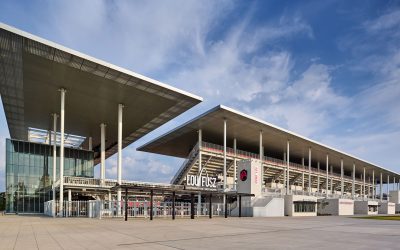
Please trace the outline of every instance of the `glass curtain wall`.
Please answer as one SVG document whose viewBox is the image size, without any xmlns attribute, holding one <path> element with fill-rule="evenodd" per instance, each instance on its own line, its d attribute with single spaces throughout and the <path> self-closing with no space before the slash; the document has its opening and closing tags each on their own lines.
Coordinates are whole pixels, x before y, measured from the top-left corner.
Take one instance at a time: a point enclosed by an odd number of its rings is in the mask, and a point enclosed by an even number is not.
<svg viewBox="0 0 400 250">
<path fill-rule="evenodd" d="M 6 212 L 11 213 L 43 213 L 44 202 L 50 200 L 52 197 L 53 153 L 53 148 L 51 145 L 6 139 Z M 65 148 L 64 176 L 76 176 L 93 178 L 94 174 L 93 163 L 93 152 L 79 149 Z M 59 147 L 57 147 L 57 179 L 59 178 Z"/>
</svg>

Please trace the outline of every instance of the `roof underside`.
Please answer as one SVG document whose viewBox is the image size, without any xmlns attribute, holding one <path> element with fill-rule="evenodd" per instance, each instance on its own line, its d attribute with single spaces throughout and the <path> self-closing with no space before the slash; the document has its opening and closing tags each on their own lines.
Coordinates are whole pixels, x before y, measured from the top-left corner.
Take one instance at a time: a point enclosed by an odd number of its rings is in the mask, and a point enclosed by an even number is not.
<svg viewBox="0 0 400 250">
<path fill-rule="evenodd" d="M 60 88 L 66 88 L 65 119 L 65 133 L 93 138 L 93 147 L 96 152 L 100 145 L 100 123 L 106 123 L 106 158 L 117 152 L 117 112 L 119 103 L 124 104 L 123 121 L 123 148 L 151 131 L 199 103 L 202 99 L 198 97 L 151 79 L 107 63 L 34 36 L 0 23 L 0 91 L 11 138 L 22 140 L 28 140 L 28 127 L 48 130 L 52 129 L 52 120 L 51 113 L 60 113 Z"/>
<path fill-rule="evenodd" d="M 371 175 L 373 169 L 375 172 L 375 177 L 380 178 L 379 174 L 383 173 L 383 182 L 387 183 L 387 175 L 392 183 L 394 176 L 398 180 L 399 174 L 362 160 L 355 157 L 288 131 L 234 110 L 223 106 L 218 106 L 212 109 L 177 128 L 161 136 L 138 148 L 138 150 L 148 152 L 183 158 L 187 157 L 189 153 L 198 140 L 198 130 L 202 128 L 202 140 L 220 145 L 223 145 L 223 120 L 226 119 L 227 123 L 227 147 L 233 147 L 233 141 L 235 137 L 237 141 L 237 148 L 243 150 L 256 153 L 259 153 L 259 139 L 260 131 L 262 131 L 262 142 L 264 149 L 264 155 L 278 159 L 282 159 L 287 147 L 287 141 L 290 140 L 290 161 L 301 164 L 303 156 L 307 166 L 308 150 L 311 146 L 312 152 L 312 165 L 316 166 L 319 161 L 322 169 L 325 168 L 327 153 L 329 156 L 329 165 L 340 168 L 340 162 L 343 158 L 345 172 L 351 172 L 354 162 L 358 173 L 362 172 L 363 167 L 365 167 L 367 174 Z"/>
</svg>

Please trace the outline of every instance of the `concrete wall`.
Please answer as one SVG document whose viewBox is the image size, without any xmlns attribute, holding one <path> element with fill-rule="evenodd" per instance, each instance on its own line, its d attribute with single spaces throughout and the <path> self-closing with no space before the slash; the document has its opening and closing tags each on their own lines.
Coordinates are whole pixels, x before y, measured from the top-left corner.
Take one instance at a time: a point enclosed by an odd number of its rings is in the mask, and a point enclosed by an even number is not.
<svg viewBox="0 0 400 250">
<path fill-rule="evenodd" d="M 396 204 L 400 203 L 400 191 L 396 191 L 398 190 L 394 191 L 390 191 L 389 196 L 390 194 L 389 201 L 394 203 Z"/>
<path fill-rule="evenodd" d="M 376 215 L 378 214 L 378 210 L 375 212 L 373 212 L 369 211 L 369 206 L 379 206 L 378 201 L 354 201 L 354 214 L 367 215 Z"/>
<path fill-rule="evenodd" d="M 284 198 L 268 197 L 260 197 L 258 198 L 253 198 L 253 202 L 242 202 L 242 211 L 241 215 L 244 217 L 275 217 L 284 216 Z M 231 216 L 239 216 L 239 210 L 238 206 L 231 211 Z M 242 200 L 249 197 L 243 197 Z"/>
<path fill-rule="evenodd" d="M 317 216 L 317 198 L 312 196 L 294 195 L 285 195 L 285 215 L 290 216 Z M 294 202 L 297 201 L 308 201 L 315 202 L 315 212 L 300 212 L 302 213 L 296 212 L 294 210 Z"/>
<path fill-rule="evenodd" d="M 380 214 L 395 214 L 395 211 L 396 207 L 395 203 L 389 202 L 381 202 L 379 203 L 378 212 Z"/>
<path fill-rule="evenodd" d="M 353 215 L 354 213 L 354 201 L 349 199 L 321 199 L 320 201 L 319 199 L 318 210 L 318 214 L 321 215 Z"/>
<path fill-rule="evenodd" d="M 284 216 L 284 207 L 285 203 L 283 198 L 272 198 L 268 203 L 266 206 L 262 207 L 258 206 L 254 206 L 253 209 L 253 216 L 256 217 L 277 217 Z"/>
</svg>

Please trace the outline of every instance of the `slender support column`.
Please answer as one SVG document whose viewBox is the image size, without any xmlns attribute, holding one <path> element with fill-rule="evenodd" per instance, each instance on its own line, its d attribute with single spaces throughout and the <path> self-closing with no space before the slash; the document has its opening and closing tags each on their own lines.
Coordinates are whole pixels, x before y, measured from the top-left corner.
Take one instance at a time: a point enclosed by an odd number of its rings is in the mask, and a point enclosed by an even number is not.
<svg viewBox="0 0 400 250">
<path fill-rule="evenodd" d="M 224 119 L 223 128 L 223 176 L 224 174 L 223 179 L 224 183 L 223 184 L 223 188 L 224 192 L 225 192 L 227 185 L 227 176 L 226 161 L 227 149 L 226 145 L 227 129 L 227 123 L 226 119 Z M 225 201 L 224 202 L 225 204 Z"/>
<path fill-rule="evenodd" d="M 344 174 L 343 163 L 343 159 L 341 159 L 341 196 L 345 195 L 344 194 Z"/>
<path fill-rule="evenodd" d="M 374 170 L 372 172 L 372 191 L 373 199 L 377 198 L 376 197 L 376 190 L 375 188 L 376 182 Z"/>
<path fill-rule="evenodd" d="M 240 194 L 238 198 L 239 202 L 239 217 L 240 219 L 242 213 L 242 209 L 241 206 L 242 208 L 242 204 L 241 200 L 242 202 L 241 196 Z"/>
<path fill-rule="evenodd" d="M 304 173 L 305 163 L 304 164 L 305 161 L 303 156 L 302 161 L 302 192 L 304 192 L 304 186 L 305 188 L 304 181 L 305 181 L 304 177 Z"/>
<path fill-rule="evenodd" d="M 308 162 L 308 192 L 312 192 L 311 177 L 311 147 L 309 147 Z"/>
<path fill-rule="evenodd" d="M 88 140 L 88 150 L 91 151 L 93 150 L 92 139 L 92 137 L 89 137 Z"/>
<path fill-rule="evenodd" d="M 202 168 L 203 168 L 202 163 L 202 131 L 200 128 L 198 131 L 198 163 L 199 161 L 198 168 L 198 178 L 202 179 L 201 178 Z M 201 215 L 200 214 L 201 206 L 201 193 L 198 193 L 197 212 L 197 216 Z"/>
<path fill-rule="evenodd" d="M 364 166 L 363 171 L 363 197 L 365 197 L 366 193 L 365 189 L 366 187 L 366 183 L 365 185 L 366 179 L 366 171 Z"/>
<path fill-rule="evenodd" d="M 56 194 L 55 185 L 57 173 L 57 149 L 56 151 L 57 144 L 56 140 L 57 130 L 57 114 L 53 114 L 53 179 L 52 192 L 53 200 L 52 207 L 53 217 L 57 216 L 56 215 Z"/>
<path fill-rule="evenodd" d="M 125 191 L 125 221 L 127 221 L 128 217 L 128 188 L 126 188 Z"/>
<path fill-rule="evenodd" d="M 118 104 L 118 135 L 117 140 L 118 138 L 118 144 L 117 149 L 118 147 L 117 164 L 117 182 L 120 186 L 122 181 L 122 179 L 121 181 L 122 173 L 122 140 L 123 112 L 124 105 L 122 104 Z M 121 202 L 121 189 L 117 189 L 118 211 L 118 215 L 120 214 L 121 208 L 120 210 Z"/>
<path fill-rule="evenodd" d="M 234 164 L 233 168 L 234 174 L 234 190 L 237 190 L 237 157 L 236 159 L 237 155 L 237 141 L 235 137 L 234 140 Z"/>
<path fill-rule="evenodd" d="M 383 199 L 383 186 L 382 181 L 383 183 L 383 176 L 381 172 L 380 175 L 380 201 L 384 200 Z"/>
<path fill-rule="evenodd" d="M 105 123 L 101 123 L 100 125 L 101 131 L 101 140 L 100 142 L 101 146 L 101 150 L 100 167 L 100 173 L 101 185 L 104 185 L 105 177 L 105 129 L 106 125 Z"/>
<path fill-rule="evenodd" d="M 326 158 L 326 197 L 328 197 L 329 185 L 329 157 L 327 153 Z"/>
<path fill-rule="evenodd" d="M 286 178 L 287 173 L 287 169 L 285 166 L 285 169 L 283 171 L 283 187 L 286 193 L 287 186 L 286 188 L 286 182 L 287 176 Z M 283 160 L 285 165 L 287 165 L 286 160 L 287 162 L 286 153 L 285 151 Z"/>
<path fill-rule="evenodd" d="M 259 135 L 259 157 L 261 164 L 260 168 L 261 174 L 261 179 L 260 183 L 261 187 L 262 188 L 264 181 L 265 174 L 264 172 L 263 155 L 263 132 L 264 131 L 260 130 Z"/>
<path fill-rule="evenodd" d="M 286 157 L 287 169 L 287 187 L 286 194 L 289 194 L 290 192 L 290 170 L 289 166 L 290 160 L 290 143 L 288 139 L 287 144 L 287 153 Z"/>
<path fill-rule="evenodd" d="M 175 220 L 175 191 L 173 191 L 172 196 L 172 219 Z"/>
<path fill-rule="evenodd" d="M 355 163 L 353 162 L 352 178 L 352 197 L 354 200 L 355 196 Z M 364 170 L 365 172 L 365 167 Z"/>
<path fill-rule="evenodd" d="M 371 182 L 371 178 L 369 175 L 368 180 L 368 185 L 369 183 L 368 188 L 368 197 L 371 197 L 371 185 L 372 187 Z"/>
<path fill-rule="evenodd" d="M 211 220 L 212 216 L 212 193 L 210 193 L 209 198 L 209 217 Z"/>
<path fill-rule="evenodd" d="M 194 219 L 194 195 L 195 194 L 191 193 L 191 202 L 190 206 L 191 204 L 190 213 L 191 219 Z"/>
<path fill-rule="evenodd" d="M 227 158 L 226 160 L 227 150 L 226 146 L 227 132 L 227 123 L 226 119 L 224 119 L 223 128 L 223 183 L 223 189 L 224 193 L 226 191 L 227 181 L 227 168 L 226 164 Z M 223 195 L 223 203 L 226 204 L 226 197 L 227 196 Z"/>
<path fill-rule="evenodd" d="M 397 189 L 395 187 L 396 183 L 396 179 L 397 178 L 393 177 L 393 185 L 392 190 L 394 191 Z"/>
<path fill-rule="evenodd" d="M 153 220 L 153 215 L 154 211 L 153 206 L 153 194 L 154 196 L 153 191 L 152 189 L 150 192 L 150 220 Z"/>
<path fill-rule="evenodd" d="M 363 194 L 363 186 L 364 185 L 360 184 L 360 196 L 364 195 Z M 364 179 L 363 178 L 363 174 L 360 174 L 360 180 Z"/>
<path fill-rule="evenodd" d="M 60 181 L 59 208 L 60 216 L 63 216 L 63 208 L 64 196 L 63 198 L 64 192 L 63 188 L 64 184 L 64 134 L 65 114 L 65 95 L 66 91 L 64 88 L 60 89 L 61 95 L 61 102 L 60 123 L 60 172 L 59 177 L 60 175 Z"/>
<path fill-rule="evenodd" d="M 387 201 L 389 201 L 389 189 L 390 181 L 390 177 L 388 174 L 387 179 L 387 199 L 386 197 Z"/>
<path fill-rule="evenodd" d="M 318 173 L 317 180 L 317 191 L 319 194 L 320 190 L 320 162 L 317 162 L 317 169 Z"/>
<path fill-rule="evenodd" d="M 71 214 L 71 205 L 72 197 L 72 193 L 71 189 L 68 189 L 68 205 L 67 212 L 67 216 L 68 218 Z"/>
<path fill-rule="evenodd" d="M 333 186 L 333 167 L 331 164 L 331 169 L 330 167 L 331 171 L 330 186 L 331 193 L 333 194 L 334 193 Z"/>
</svg>

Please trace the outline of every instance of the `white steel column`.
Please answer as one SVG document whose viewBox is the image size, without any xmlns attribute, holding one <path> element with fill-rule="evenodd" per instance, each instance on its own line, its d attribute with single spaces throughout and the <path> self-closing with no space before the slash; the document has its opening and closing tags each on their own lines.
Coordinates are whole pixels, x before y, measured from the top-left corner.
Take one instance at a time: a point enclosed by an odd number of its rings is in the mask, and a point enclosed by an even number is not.
<svg viewBox="0 0 400 250">
<path fill-rule="evenodd" d="M 369 183 L 368 188 L 368 197 L 371 197 L 371 178 L 369 175 L 368 180 L 368 185 Z"/>
<path fill-rule="evenodd" d="M 387 201 L 389 201 L 389 189 L 390 181 L 390 177 L 388 174 L 387 179 Z"/>
<path fill-rule="evenodd" d="M 326 197 L 328 197 L 329 183 L 329 156 L 327 153 L 326 158 Z"/>
<path fill-rule="evenodd" d="M 120 186 L 121 184 L 122 180 L 122 143 L 123 115 L 123 111 L 124 105 L 122 104 L 118 104 L 118 150 L 117 169 L 117 182 Z M 118 212 L 117 214 L 120 215 L 121 213 L 121 189 L 119 188 L 117 192 Z"/>
<path fill-rule="evenodd" d="M 71 214 L 71 207 L 72 203 L 71 205 L 72 198 L 72 194 L 71 189 L 68 189 L 68 200 L 67 209 L 67 213 L 66 211 L 68 218 Z"/>
<path fill-rule="evenodd" d="M 319 194 L 320 188 L 320 163 L 318 160 L 317 165 L 318 174 L 317 177 L 317 191 Z"/>
<path fill-rule="evenodd" d="M 56 151 L 57 143 L 56 139 L 57 133 L 57 114 L 53 114 L 53 179 L 52 192 L 53 198 L 52 196 L 53 201 L 52 206 L 53 217 L 57 216 L 56 215 L 56 194 L 55 187 L 57 168 L 57 149 Z"/>
<path fill-rule="evenodd" d="M 287 171 L 286 167 L 284 167 L 283 172 L 283 187 L 286 193 L 286 179 Z M 287 160 L 286 156 L 286 152 L 284 152 L 284 157 L 283 161 L 284 165 L 287 165 L 286 160 Z"/>
<path fill-rule="evenodd" d="M 375 198 L 376 194 L 375 190 L 376 192 L 375 188 L 375 184 L 376 182 L 375 178 L 374 169 L 372 172 L 372 194 L 374 200 Z"/>
<path fill-rule="evenodd" d="M 353 162 L 352 178 L 352 197 L 354 200 L 355 194 L 355 163 Z"/>
<path fill-rule="evenodd" d="M 331 165 L 330 171 L 331 169 L 330 173 L 331 171 L 330 182 L 330 188 L 332 195 L 334 193 L 333 186 L 333 166 Z"/>
<path fill-rule="evenodd" d="M 304 185 L 305 187 L 304 182 L 304 170 L 305 168 L 304 157 L 302 157 L 302 192 L 304 192 Z"/>
<path fill-rule="evenodd" d="M 308 162 L 308 192 L 312 192 L 311 179 L 311 147 L 309 147 Z"/>
<path fill-rule="evenodd" d="M 366 183 L 365 185 L 366 179 L 366 171 L 364 166 L 363 171 L 363 197 L 365 197 L 366 193 L 365 189 L 366 187 Z"/>
<path fill-rule="evenodd" d="M 223 128 L 223 178 L 224 182 L 223 187 L 224 192 L 225 192 L 227 183 L 227 173 L 226 164 L 227 158 L 226 160 L 227 150 L 226 144 L 227 132 L 227 123 L 226 119 L 224 119 Z M 225 195 L 223 196 L 225 197 Z M 225 200 L 225 198 L 223 199 Z M 225 203 L 225 201 L 223 202 Z"/>
<path fill-rule="evenodd" d="M 91 151 L 93 150 L 92 141 L 92 137 L 89 137 L 88 140 L 88 150 Z"/>
<path fill-rule="evenodd" d="M 290 144 L 288 139 L 287 144 L 287 154 L 286 158 L 287 162 L 287 188 L 286 193 L 289 194 L 290 192 L 290 171 L 289 167 L 290 163 Z"/>
<path fill-rule="evenodd" d="M 236 160 L 237 154 L 237 141 L 235 137 L 234 140 L 234 170 L 233 168 L 234 174 L 234 189 L 237 190 L 236 181 L 237 183 L 237 158 Z"/>
<path fill-rule="evenodd" d="M 201 181 L 201 177 L 202 167 L 202 150 L 201 152 L 202 144 L 202 131 L 200 128 L 198 131 L 198 167 L 198 177 Z M 201 215 L 200 214 L 201 206 L 201 195 L 200 191 L 198 195 L 197 210 L 197 216 Z"/>
<path fill-rule="evenodd" d="M 383 186 L 382 181 L 383 183 L 383 177 L 381 172 L 380 174 L 380 201 L 384 200 L 383 199 L 382 195 L 383 197 Z"/>
<path fill-rule="evenodd" d="M 224 119 L 223 128 L 223 181 L 224 181 L 223 185 L 223 189 L 224 193 L 226 190 L 227 174 L 226 163 L 226 158 L 227 150 L 226 146 L 227 128 L 227 123 L 226 119 Z M 223 196 L 223 200 L 224 210 L 225 210 L 226 197 L 225 193 Z"/>
<path fill-rule="evenodd" d="M 261 164 L 260 169 L 260 171 L 262 171 L 261 175 L 261 179 L 260 183 L 261 187 L 262 188 L 264 181 L 264 175 L 263 158 L 263 132 L 264 131 L 260 130 L 259 137 L 259 156 Z"/>
<path fill-rule="evenodd" d="M 61 95 L 61 101 L 60 122 L 60 171 L 60 175 L 59 173 L 60 179 L 60 183 L 59 206 L 60 216 L 63 216 L 63 205 L 64 199 L 63 194 L 64 174 L 64 134 L 65 114 L 65 96 L 66 90 L 63 88 L 60 89 Z"/>
<path fill-rule="evenodd" d="M 101 148 L 101 155 L 100 160 L 101 158 L 100 167 L 100 173 L 101 185 L 104 185 L 105 175 L 105 129 L 106 125 L 105 123 L 101 123 L 100 127 L 101 129 L 101 142 L 100 140 Z"/>
<path fill-rule="evenodd" d="M 397 178 L 393 177 L 393 185 L 392 190 L 395 191 L 396 187 L 395 189 L 396 185 L 395 187 L 396 183 L 396 179 Z"/>
<path fill-rule="evenodd" d="M 344 174 L 343 163 L 343 159 L 341 159 L 341 196 L 345 195 L 344 194 Z"/>
</svg>

